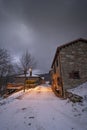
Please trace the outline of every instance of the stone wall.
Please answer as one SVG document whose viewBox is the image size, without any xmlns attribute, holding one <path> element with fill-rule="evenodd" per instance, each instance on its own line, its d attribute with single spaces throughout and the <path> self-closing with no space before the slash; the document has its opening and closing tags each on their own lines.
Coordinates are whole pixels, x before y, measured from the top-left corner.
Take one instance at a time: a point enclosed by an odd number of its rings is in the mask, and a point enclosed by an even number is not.
<svg viewBox="0 0 87 130">
<path fill-rule="evenodd" d="M 71 45 L 69 45 L 61 49 L 60 52 L 61 67 L 62 73 L 63 86 L 65 89 L 75 87 L 87 81 L 87 43 L 80 42 L 76 42 L 78 43 L 75 43 Z M 73 72 L 78 72 L 79 74 L 79 78 L 78 75 L 77 73 L 76 75 L 78 78 L 74 77 L 73 78 L 73 73 L 76 74 Z"/>
</svg>

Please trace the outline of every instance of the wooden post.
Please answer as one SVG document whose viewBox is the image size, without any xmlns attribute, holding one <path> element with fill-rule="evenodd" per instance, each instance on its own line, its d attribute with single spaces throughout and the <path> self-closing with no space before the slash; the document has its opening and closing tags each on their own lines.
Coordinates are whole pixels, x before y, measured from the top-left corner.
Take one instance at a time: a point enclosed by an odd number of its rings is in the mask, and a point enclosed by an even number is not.
<svg viewBox="0 0 87 130">
<path fill-rule="evenodd" d="M 24 72 L 25 77 L 24 82 L 24 91 L 25 93 L 26 83 L 26 69 Z"/>
</svg>

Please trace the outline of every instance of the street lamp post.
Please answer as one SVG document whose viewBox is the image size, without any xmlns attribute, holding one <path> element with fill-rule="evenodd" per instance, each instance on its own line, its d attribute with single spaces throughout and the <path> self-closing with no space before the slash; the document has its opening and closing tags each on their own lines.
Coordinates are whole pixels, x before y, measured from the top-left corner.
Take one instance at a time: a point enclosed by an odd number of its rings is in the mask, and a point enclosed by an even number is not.
<svg viewBox="0 0 87 130">
<path fill-rule="evenodd" d="M 25 69 L 24 72 L 24 91 L 25 93 L 26 83 L 26 75 L 27 71 Z"/>
<path fill-rule="evenodd" d="M 32 68 L 29 68 L 29 71 L 31 77 L 32 75 Z"/>
</svg>

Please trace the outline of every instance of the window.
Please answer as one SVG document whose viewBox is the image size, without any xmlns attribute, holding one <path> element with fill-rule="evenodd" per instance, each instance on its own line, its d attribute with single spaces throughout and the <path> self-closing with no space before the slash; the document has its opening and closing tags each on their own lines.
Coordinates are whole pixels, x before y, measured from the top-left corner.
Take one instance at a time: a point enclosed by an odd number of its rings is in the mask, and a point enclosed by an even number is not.
<svg viewBox="0 0 87 130">
<path fill-rule="evenodd" d="M 58 58 L 56 61 L 56 65 L 58 68 Z"/>
<path fill-rule="evenodd" d="M 54 73 L 56 73 L 56 68 L 54 64 Z"/>
<path fill-rule="evenodd" d="M 57 83 L 60 87 L 62 85 L 62 81 L 60 77 L 58 77 L 57 79 Z"/>
<path fill-rule="evenodd" d="M 56 67 L 54 63 L 53 70 L 55 74 L 56 72 Z"/>
<path fill-rule="evenodd" d="M 69 73 L 69 78 L 74 79 L 80 79 L 79 71 L 71 71 L 73 72 Z"/>
</svg>

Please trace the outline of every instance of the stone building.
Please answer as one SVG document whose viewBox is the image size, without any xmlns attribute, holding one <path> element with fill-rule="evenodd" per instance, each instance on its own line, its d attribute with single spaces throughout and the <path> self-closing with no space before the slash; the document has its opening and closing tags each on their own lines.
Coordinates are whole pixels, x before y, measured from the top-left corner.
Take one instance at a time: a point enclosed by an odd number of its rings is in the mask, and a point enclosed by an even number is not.
<svg viewBox="0 0 87 130">
<path fill-rule="evenodd" d="M 15 90 L 24 89 L 24 85 L 26 89 L 33 88 L 37 86 L 38 85 L 43 83 L 43 79 L 39 76 L 37 75 L 33 75 L 31 76 L 27 74 L 26 77 L 26 81 L 25 79 L 25 75 L 23 74 L 19 75 L 18 75 L 14 77 L 14 82 L 10 83 L 7 84 L 7 90 L 12 90 L 10 89 L 14 90 L 13 89 Z"/>
<path fill-rule="evenodd" d="M 85 39 L 79 38 L 81 39 L 78 39 L 69 43 L 63 45 L 57 48 L 52 64 L 51 68 L 51 72 L 52 86 L 53 90 L 58 93 L 59 96 L 64 96 L 64 94 L 66 90 L 71 88 L 76 87 L 81 84 L 87 81 L 87 40 Z"/>
<path fill-rule="evenodd" d="M 41 77 L 37 75 L 33 75 L 31 76 L 27 74 L 26 77 L 26 81 L 34 82 L 38 84 L 41 84 L 42 82 L 42 78 Z M 15 77 L 15 83 L 18 84 L 24 84 L 25 80 L 25 76 L 23 75 L 19 75 Z"/>
</svg>

